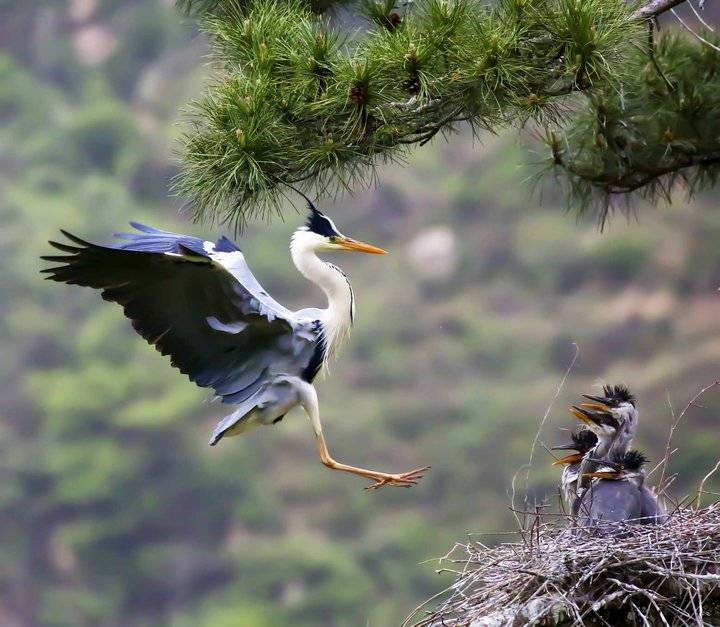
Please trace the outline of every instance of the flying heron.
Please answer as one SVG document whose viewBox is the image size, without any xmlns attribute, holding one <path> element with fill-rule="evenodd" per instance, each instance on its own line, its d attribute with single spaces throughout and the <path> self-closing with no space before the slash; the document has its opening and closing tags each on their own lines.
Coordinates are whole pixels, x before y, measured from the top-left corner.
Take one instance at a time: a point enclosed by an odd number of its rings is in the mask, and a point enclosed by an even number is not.
<svg viewBox="0 0 720 627">
<path fill-rule="evenodd" d="M 584 427 L 571 434 L 571 443 L 552 447 L 551 450 L 569 450 L 576 451 L 554 461 L 552 465 L 562 465 L 564 466 L 561 478 L 561 488 L 564 499 L 571 507 L 576 498 L 577 490 L 577 482 L 579 475 L 579 471 L 582 461 L 587 453 L 594 449 L 598 440 L 597 436 L 594 432 Z"/>
<path fill-rule="evenodd" d="M 655 524 L 664 521 L 665 512 L 656 495 L 644 485 L 645 477 L 643 467 L 647 460 L 644 454 L 637 450 L 629 450 L 622 454 L 615 452 L 609 459 L 602 461 L 597 470 L 587 474 L 592 483 L 580 499 L 579 512 L 584 518 L 584 525 L 591 525 L 600 521 L 634 521 L 644 524 Z"/>
<path fill-rule="evenodd" d="M 237 407 L 214 430 L 209 445 L 216 445 L 222 438 L 237 435 L 259 426 L 278 423 L 292 409 L 300 405 L 311 419 L 322 464 L 329 468 L 358 475 L 371 480 L 370 490 L 388 486 L 410 487 L 419 481 L 429 466 L 397 474 L 375 471 L 340 463 L 330 455 L 322 430 L 318 399 L 313 380 L 348 335 L 354 316 L 354 294 L 348 278 L 338 267 L 318 257 L 318 253 L 349 251 L 383 255 L 386 251 L 343 235 L 332 221 L 306 198 L 310 212 L 306 223 L 293 233 L 290 245 L 291 258 L 300 273 L 324 291 L 328 307 L 291 311 L 274 300 L 255 279 L 239 247 L 224 236 L 213 243 L 131 222 L 137 233 L 115 234 L 121 241 L 106 245 L 94 244 L 61 230 L 70 243 L 49 242 L 64 255 L 42 257 L 60 265 L 42 270 L 50 280 L 100 289 L 104 299 L 120 304 L 137 332 L 199 386 L 213 389 L 222 402 Z"/>
</svg>

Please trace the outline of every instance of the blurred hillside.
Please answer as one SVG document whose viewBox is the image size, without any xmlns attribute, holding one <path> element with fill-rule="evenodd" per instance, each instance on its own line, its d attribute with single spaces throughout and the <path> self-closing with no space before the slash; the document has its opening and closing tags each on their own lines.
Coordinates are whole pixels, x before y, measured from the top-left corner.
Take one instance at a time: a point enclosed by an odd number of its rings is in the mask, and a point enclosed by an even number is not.
<svg viewBox="0 0 720 627">
<path fill-rule="evenodd" d="M 719 378 L 720 227 L 717 194 L 641 212 L 637 221 L 618 218 L 601 235 L 593 222 L 567 214 L 554 188 L 545 188 L 542 205 L 530 195 L 523 164 L 537 159 L 513 133 L 475 146 L 467 137 L 417 151 L 409 167 L 380 169 L 378 187 L 325 207 L 346 233 L 391 250 L 387 258 L 335 258 L 352 278 L 358 305 L 355 331 L 328 380 L 318 383 L 327 436 L 337 459 L 392 471 L 431 463 L 433 469 L 417 488 L 366 493 L 361 481 L 324 470 L 317 459 L 310 425 L 300 412 L 273 427 L 208 448 L 207 437 L 223 409 L 203 402 L 205 396 L 133 333 L 119 308 L 105 304 L 94 292 L 42 282 L 38 258 L 61 227 L 101 242 L 132 218 L 173 230 L 213 236 L 219 229 L 190 225 L 166 190 L 175 170 L 172 150 L 178 107 L 200 90 L 205 46 L 191 24 L 178 18 L 169 1 L 105 0 L 3 1 L 0 29 L 0 346 L 0 624 L 9 626 L 379 626 L 396 625 L 417 603 L 447 585 L 424 560 L 439 556 L 468 531 L 497 531 L 511 524 L 507 493 L 513 473 L 527 461 L 532 437 L 578 345 L 580 357 L 550 415 L 541 442 L 562 442 L 569 402 L 601 381 L 624 381 L 638 394 L 641 413 L 640 444 L 653 460 L 661 457 L 672 405 L 677 412 L 700 386 Z M 251 265 L 268 290 L 288 306 L 318 305 L 288 259 L 288 237 L 305 216 L 287 213 L 287 221 L 254 226 L 240 239 Z M 718 395 L 691 412 L 677 438 L 675 493 L 681 497 L 716 460 Z M 540 449 L 531 476 L 534 497 L 553 496 L 558 475 Z"/>
</svg>

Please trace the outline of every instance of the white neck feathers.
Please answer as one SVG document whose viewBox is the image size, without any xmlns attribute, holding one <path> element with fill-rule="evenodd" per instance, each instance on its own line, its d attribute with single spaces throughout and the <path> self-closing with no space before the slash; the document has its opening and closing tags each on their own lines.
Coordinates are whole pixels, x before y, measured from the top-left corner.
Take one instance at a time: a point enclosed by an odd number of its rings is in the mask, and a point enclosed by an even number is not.
<svg viewBox="0 0 720 627">
<path fill-rule="evenodd" d="M 315 252 L 315 234 L 298 229 L 293 236 L 290 248 L 292 260 L 300 273 L 307 279 L 320 287 L 327 297 L 327 307 L 324 311 L 325 316 L 322 321 L 326 336 L 327 347 L 326 356 L 332 355 L 349 333 L 353 321 L 354 311 L 354 298 L 351 286 L 347 278 L 341 270 L 335 266 L 320 259 Z"/>
</svg>

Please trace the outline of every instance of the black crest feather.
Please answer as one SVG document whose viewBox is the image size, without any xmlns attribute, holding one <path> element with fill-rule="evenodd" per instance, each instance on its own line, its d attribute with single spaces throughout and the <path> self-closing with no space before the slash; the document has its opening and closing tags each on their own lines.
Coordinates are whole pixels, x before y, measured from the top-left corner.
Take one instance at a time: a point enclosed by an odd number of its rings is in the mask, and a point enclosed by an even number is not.
<svg viewBox="0 0 720 627">
<path fill-rule="evenodd" d="M 309 214 L 306 222 L 306 226 L 309 230 L 326 237 L 332 237 L 340 235 L 333 226 L 331 221 L 321 212 L 317 208 L 307 195 L 294 186 L 274 176 L 272 178 L 281 184 L 286 186 L 294 191 L 304 198 L 307 203 Z"/>
<path fill-rule="evenodd" d="M 334 237 L 340 235 L 333 226 L 331 221 L 323 214 L 311 203 L 308 200 L 308 205 L 310 212 L 306 224 L 307 228 L 311 231 L 326 237 Z"/>
<path fill-rule="evenodd" d="M 636 449 L 634 449 L 626 452 L 623 459 L 623 466 L 625 470 L 634 471 L 640 470 L 649 460 L 642 452 Z"/>
<path fill-rule="evenodd" d="M 575 447 L 578 452 L 586 452 L 593 448 L 597 442 L 597 435 L 588 429 L 581 429 L 571 435 L 572 441 Z"/>
<path fill-rule="evenodd" d="M 608 402 L 615 405 L 618 405 L 625 402 L 632 404 L 634 407 L 636 404 L 636 397 L 629 391 L 628 387 L 622 384 L 618 384 L 614 386 L 608 385 L 603 387 L 603 393 Z"/>
</svg>

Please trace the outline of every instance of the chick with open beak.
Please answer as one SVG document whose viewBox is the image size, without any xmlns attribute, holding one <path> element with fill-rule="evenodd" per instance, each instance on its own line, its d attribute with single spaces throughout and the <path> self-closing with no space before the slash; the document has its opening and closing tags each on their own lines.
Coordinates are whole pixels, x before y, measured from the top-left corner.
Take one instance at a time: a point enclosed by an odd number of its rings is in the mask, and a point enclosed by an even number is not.
<svg viewBox="0 0 720 627">
<path fill-rule="evenodd" d="M 564 466 L 561 478 L 561 487 L 563 498 L 571 509 L 576 496 L 577 482 L 581 463 L 585 455 L 593 449 L 597 443 L 597 437 L 595 433 L 589 429 L 582 428 L 571 434 L 572 442 L 564 445 L 555 446 L 550 450 L 570 450 L 574 452 L 555 460 L 552 465 L 562 465 Z"/>
</svg>

